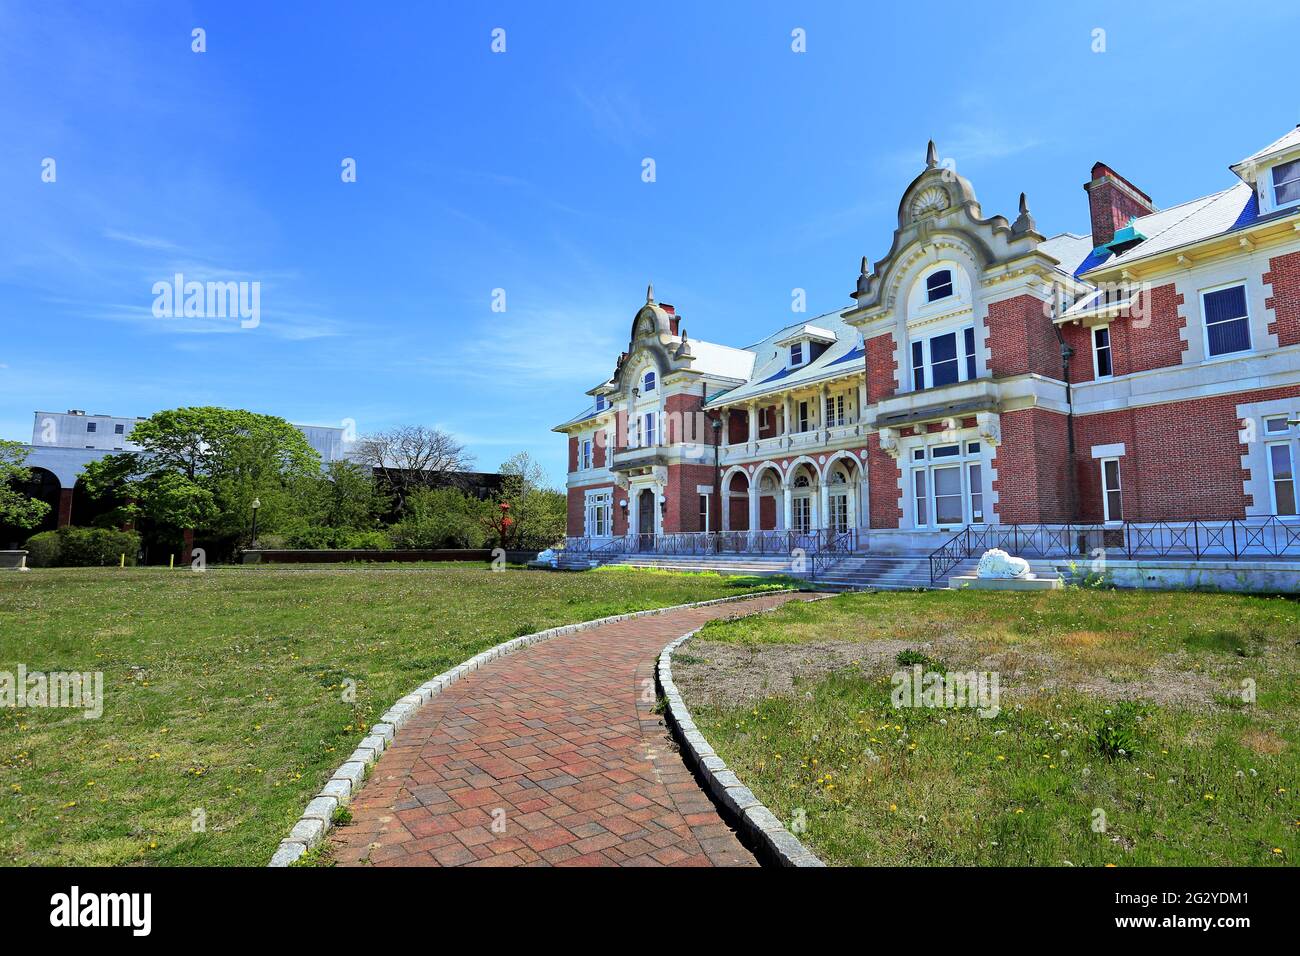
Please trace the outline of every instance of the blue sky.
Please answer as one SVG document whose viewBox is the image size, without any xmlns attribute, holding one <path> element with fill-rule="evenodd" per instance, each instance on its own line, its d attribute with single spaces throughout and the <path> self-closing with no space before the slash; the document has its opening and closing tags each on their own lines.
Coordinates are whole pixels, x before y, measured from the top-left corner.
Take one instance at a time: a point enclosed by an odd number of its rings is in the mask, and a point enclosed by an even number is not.
<svg viewBox="0 0 1300 956">
<path fill-rule="evenodd" d="M 1013 215 L 1023 189 L 1042 232 L 1088 231 L 1084 184 L 1093 161 L 1106 161 L 1166 207 L 1232 184 L 1227 166 L 1300 123 L 1293 54 L 1298 14 L 1277 3 L 1235 10 L 1216 3 L 959 4 L 767 3 L 388 3 L 0 3 L 0 437 L 28 440 L 35 408 L 134 415 L 188 403 L 243 407 L 317 425 L 353 419 L 361 432 L 407 423 L 434 424 L 461 436 L 484 469 L 526 449 L 563 481 L 564 439 L 548 429 L 583 408 L 585 390 L 609 374 L 649 281 L 683 315 L 691 336 L 742 346 L 791 321 L 791 289 L 807 289 L 809 315 L 845 304 L 863 254 L 875 261 L 888 250 L 901 192 L 922 166 L 927 138 L 973 182 L 986 214 Z M 179 272 L 189 279 L 261 282 L 261 323 L 154 317 L 152 285 Z M 357 182 L 340 181 L 343 158 L 356 159 Z M 791 52 L 792 29 L 806 30 L 807 53 Z M 491 53 L 491 30 L 505 29 L 506 53 Z M 193 28 L 206 30 L 206 53 L 191 51 Z M 56 160 L 56 182 L 41 182 L 44 158 Z M 656 160 L 656 182 L 642 182 L 643 158 Z M 506 312 L 491 311 L 495 288 L 506 290 Z M 1093 30 L 1105 30 L 1106 52 L 1093 53 Z"/>
</svg>

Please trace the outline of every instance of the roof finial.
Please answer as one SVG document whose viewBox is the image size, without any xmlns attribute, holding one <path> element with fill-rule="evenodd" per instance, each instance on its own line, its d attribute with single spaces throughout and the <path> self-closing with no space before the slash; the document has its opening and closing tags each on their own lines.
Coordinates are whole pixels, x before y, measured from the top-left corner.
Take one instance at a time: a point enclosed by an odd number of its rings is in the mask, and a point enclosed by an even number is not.
<svg viewBox="0 0 1300 956">
<path fill-rule="evenodd" d="M 868 265 L 867 256 L 864 255 L 861 259 L 860 274 L 863 275 L 868 275 Z"/>
<path fill-rule="evenodd" d="M 647 286 L 646 301 L 647 306 L 655 304 L 653 286 L 652 282 Z"/>
<path fill-rule="evenodd" d="M 1030 213 L 1025 192 L 1021 192 L 1019 202 L 1019 215 L 1012 227 L 1012 232 L 1017 235 L 1036 230 L 1036 225 L 1034 220 Z"/>
<path fill-rule="evenodd" d="M 935 144 L 933 140 L 929 140 L 927 149 L 926 168 L 935 168 L 938 164 L 937 152 Z"/>
</svg>

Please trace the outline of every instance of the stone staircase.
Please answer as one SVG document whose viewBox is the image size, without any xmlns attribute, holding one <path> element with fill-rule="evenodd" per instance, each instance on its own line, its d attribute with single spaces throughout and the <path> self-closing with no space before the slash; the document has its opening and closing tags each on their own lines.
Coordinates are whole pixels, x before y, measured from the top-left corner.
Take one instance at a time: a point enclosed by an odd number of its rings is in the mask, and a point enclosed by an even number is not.
<svg viewBox="0 0 1300 956">
<path fill-rule="evenodd" d="M 803 578 L 818 589 L 836 591 L 869 589 L 896 590 L 947 588 L 949 577 L 973 573 L 979 558 L 966 559 L 948 571 L 939 582 L 931 582 L 928 555 L 849 554 L 813 575 L 807 570 L 801 573 L 793 572 L 789 556 L 775 555 L 726 554 L 700 555 L 669 555 L 637 552 L 599 557 L 595 563 L 589 554 L 568 554 L 561 552 L 556 565 L 563 570 L 585 570 L 598 564 L 694 572 L 715 572 L 724 574 L 766 576 L 783 575 Z M 1032 571 L 1040 577 L 1061 576 L 1069 578 L 1068 564 L 1035 558 L 1029 562 Z"/>
<path fill-rule="evenodd" d="M 931 584 L 929 556 L 853 554 L 845 557 L 823 570 L 819 570 L 811 582 L 819 588 L 829 590 L 855 590 L 860 589 L 903 590 L 938 587 L 946 587 L 946 580 L 937 584 Z"/>
<path fill-rule="evenodd" d="M 632 567 L 653 568 L 683 571 L 712 571 L 725 574 L 746 575 L 779 575 L 802 576 L 792 573 L 790 557 L 781 555 L 719 554 L 711 555 L 664 555 L 649 553 L 631 553 L 617 555 L 601 562 L 606 565 L 622 565 Z"/>
</svg>

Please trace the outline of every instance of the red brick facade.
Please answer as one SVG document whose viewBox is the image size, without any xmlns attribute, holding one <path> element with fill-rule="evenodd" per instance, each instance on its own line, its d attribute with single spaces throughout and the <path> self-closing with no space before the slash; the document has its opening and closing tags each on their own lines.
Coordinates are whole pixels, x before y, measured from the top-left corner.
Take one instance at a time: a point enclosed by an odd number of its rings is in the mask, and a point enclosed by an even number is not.
<svg viewBox="0 0 1300 956">
<path fill-rule="evenodd" d="M 1030 373 L 1060 379 L 1061 375 L 1060 349 L 1052 321 L 1043 301 L 1031 295 L 1022 295 L 989 304 L 985 325 L 987 332 L 987 342 L 991 355 L 991 370 L 994 378 Z"/>
<path fill-rule="evenodd" d="M 874 403 L 895 394 L 898 388 L 897 375 L 896 343 L 893 335 L 886 333 L 867 340 L 865 347 L 865 366 L 867 397 L 868 402 Z"/>
<path fill-rule="evenodd" d="M 994 461 L 996 476 L 991 485 L 998 498 L 995 511 L 1001 523 L 1031 523 L 1069 520 L 1068 437 L 1066 416 L 1040 408 L 1028 408 L 1001 414 L 1001 444 L 997 446 Z"/>
<path fill-rule="evenodd" d="M 882 529 L 899 528 L 903 513 L 899 507 L 901 470 L 896 460 L 881 448 L 878 434 L 867 438 L 867 467 L 869 527 Z"/>
<path fill-rule="evenodd" d="M 1272 295 L 1266 299 L 1265 305 L 1273 314 L 1273 321 L 1266 327 L 1269 333 L 1276 336 L 1278 346 L 1300 345 L 1300 251 L 1269 259 L 1269 270 L 1263 277 L 1264 283 L 1271 286 Z"/>
</svg>

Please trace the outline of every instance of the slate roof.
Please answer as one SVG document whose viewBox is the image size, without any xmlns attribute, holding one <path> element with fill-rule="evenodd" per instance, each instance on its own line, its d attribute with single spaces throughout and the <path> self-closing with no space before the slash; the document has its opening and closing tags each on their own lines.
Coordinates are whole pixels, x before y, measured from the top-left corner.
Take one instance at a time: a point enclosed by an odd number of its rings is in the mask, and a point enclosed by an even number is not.
<svg viewBox="0 0 1300 956">
<path fill-rule="evenodd" d="M 1117 256 L 1102 256 L 1100 252 L 1094 257 L 1097 261 L 1086 268 L 1089 272 L 1103 265 L 1108 269 L 1241 228 L 1253 221 L 1258 214 L 1257 200 L 1251 186 L 1243 182 L 1216 193 L 1138 218 L 1135 223 L 1137 230 L 1149 238 Z"/>
</svg>

